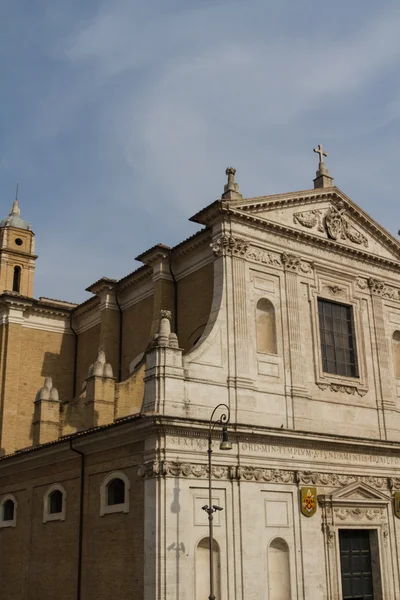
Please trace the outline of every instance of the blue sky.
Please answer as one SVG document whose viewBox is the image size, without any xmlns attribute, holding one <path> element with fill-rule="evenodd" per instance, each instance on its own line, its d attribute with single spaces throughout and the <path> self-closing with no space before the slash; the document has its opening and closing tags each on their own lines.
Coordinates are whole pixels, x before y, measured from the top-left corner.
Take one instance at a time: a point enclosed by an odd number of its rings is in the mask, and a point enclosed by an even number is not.
<svg viewBox="0 0 400 600">
<path fill-rule="evenodd" d="M 396 188 L 399 169 L 400 107 L 400 6 L 398 1 L 338 0 L 334 3 L 311 0 L 25 0 L 2 0 L 0 48 L 1 93 L 0 166 L 0 218 L 7 216 L 19 181 L 22 216 L 30 221 L 36 236 L 37 260 L 35 294 L 81 302 L 88 296 L 84 289 L 101 276 L 120 278 L 140 265 L 133 258 L 157 242 L 173 245 L 197 230 L 186 219 L 222 194 L 226 166 L 234 166 L 244 197 L 312 188 L 318 160 L 311 148 L 322 142 L 329 154 L 327 164 L 337 186 L 395 235 L 400 226 Z"/>
</svg>

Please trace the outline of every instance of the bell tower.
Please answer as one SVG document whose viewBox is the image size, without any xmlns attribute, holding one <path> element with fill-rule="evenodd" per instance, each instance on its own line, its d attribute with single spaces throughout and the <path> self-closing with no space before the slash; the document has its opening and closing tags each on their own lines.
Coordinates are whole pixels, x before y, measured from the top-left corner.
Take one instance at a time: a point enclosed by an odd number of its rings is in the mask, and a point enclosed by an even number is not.
<svg viewBox="0 0 400 600">
<path fill-rule="evenodd" d="M 34 253 L 34 234 L 30 226 L 20 215 L 20 210 L 17 197 L 12 206 L 9 216 L 4 219 L 0 222 L 0 294 L 10 290 L 24 296 L 33 297 L 35 261 L 37 257 Z"/>
</svg>

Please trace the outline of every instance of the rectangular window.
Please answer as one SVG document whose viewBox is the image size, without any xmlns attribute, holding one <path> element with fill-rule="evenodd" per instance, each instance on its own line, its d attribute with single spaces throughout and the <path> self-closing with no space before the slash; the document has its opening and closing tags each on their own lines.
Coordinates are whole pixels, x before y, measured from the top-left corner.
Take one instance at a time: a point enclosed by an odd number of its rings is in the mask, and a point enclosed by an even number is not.
<svg viewBox="0 0 400 600">
<path fill-rule="evenodd" d="M 325 300 L 318 299 L 318 305 L 321 345 L 322 363 L 323 371 L 327 373 L 351 377 L 359 377 L 358 373 L 352 307 Z"/>
</svg>

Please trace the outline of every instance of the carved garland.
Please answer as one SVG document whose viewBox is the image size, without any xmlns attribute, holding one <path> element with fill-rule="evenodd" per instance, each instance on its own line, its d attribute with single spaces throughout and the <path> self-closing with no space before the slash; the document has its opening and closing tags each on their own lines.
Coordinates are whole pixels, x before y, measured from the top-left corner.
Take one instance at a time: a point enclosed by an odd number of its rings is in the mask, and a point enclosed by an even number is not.
<svg viewBox="0 0 400 600">
<path fill-rule="evenodd" d="M 365 396 L 368 390 L 359 387 L 347 385 L 332 383 L 317 382 L 317 386 L 323 391 L 328 390 L 336 392 L 343 392 L 352 395 L 357 394 L 361 397 Z"/>
<path fill-rule="evenodd" d="M 327 236 L 334 240 L 346 239 L 358 245 L 362 245 L 368 248 L 368 241 L 365 235 L 355 228 L 345 216 L 345 210 L 344 203 L 340 201 L 329 207 L 324 218 L 321 210 L 313 210 L 294 213 L 293 218 L 294 223 L 298 223 L 307 228 L 311 229 L 317 226 L 317 230 L 321 232 L 326 232 Z"/>
<path fill-rule="evenodd" d="M 400 488 L 400 478 L 393 478 L 355 475 L 342 475 L 335 473 L 325 473 L 277 469 L 270 469 L 246 466 L 221 466 L 217 465 L 212 467 L 212 476 L 217 479 L 240 479 L 247 481 L 292 484 L 314 485 L 336 487 L 343 487 L 352 483 L 361 482 L 378 489 L 391 489 L 395 487 Z M 160 477 L 177 477 L 203 479 L 208 478 L 208 467 L 204 464 L 197 464 L 166 461 L 151 461 L 138 466 L 138 475 L 143 478 Z"/>
<path fill-rule="evenodd" d="M 300 257 L 289 253 L 283 253 L 280 255 L 257 248 L 253 246 L 246 240 L 227 235 L 222 235 L 211 244 L 210 246 L 215 256 L 219 257 L 225 255 L 237 256 L 272 266 L 283 266 L 287 271 L 299 272 L 307 274 L 312 272 L 313 264 L 304 260 Z"/>
</svg>

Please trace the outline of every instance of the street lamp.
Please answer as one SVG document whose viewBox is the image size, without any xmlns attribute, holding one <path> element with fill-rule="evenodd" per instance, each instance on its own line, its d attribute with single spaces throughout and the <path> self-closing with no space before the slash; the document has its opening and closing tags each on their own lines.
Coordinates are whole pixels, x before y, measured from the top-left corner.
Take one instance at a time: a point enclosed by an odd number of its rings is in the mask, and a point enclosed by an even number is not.
<svg viewBox="0 0 400 600">
<path fill-rule="evenodd" d="M 202 507 L 203 510 L 208 513 L 209 529 L 209 562 L 210 584 L 210 591 L 209 600 L 215 600 L 214 589 L 214 575 L 213 552 L 213 513 L 217 511 L 222 511 L 223 508 L 212 504 L 212 432 L 217 425 L 222 427 L 222 439 L 219 446 L 220 450 L 232 450 L 232 444 L 229 439 L 227 425 L 230 419 L 230 408 L 225 404 L 222 403 L 214 408 L 209 422 L 208 441 L 208 460 L 209 504 Z M 213 421 L 214 415 L 219 408 L 226 408 L 226 412 L 222 413 L 218 420 Z"/>
</svg>

